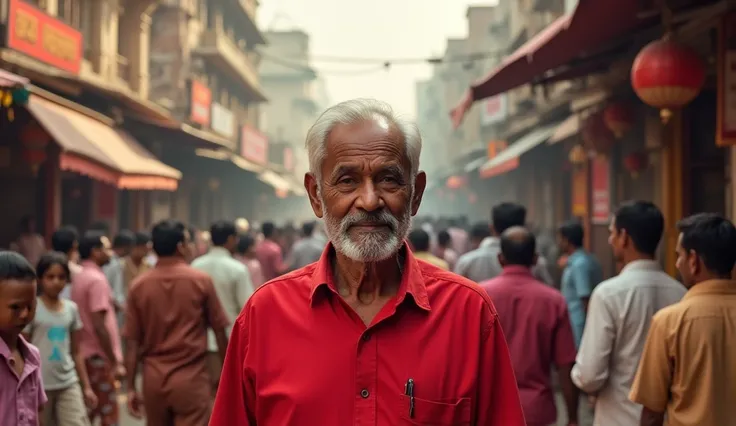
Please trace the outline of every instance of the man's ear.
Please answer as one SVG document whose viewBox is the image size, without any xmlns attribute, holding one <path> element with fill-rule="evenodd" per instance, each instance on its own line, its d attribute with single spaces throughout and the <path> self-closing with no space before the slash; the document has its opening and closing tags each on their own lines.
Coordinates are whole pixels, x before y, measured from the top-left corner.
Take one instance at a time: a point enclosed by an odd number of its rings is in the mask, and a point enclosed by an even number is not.
<svg viewBox="0 0 736 426">
<path fill-rule="evenodd" d="M 319 194 L 319 183 L 315 175 L 311 173 L 306 173 L 304 179 L 304 185 L 308 195 L 311 206 L 315 215 L 319 218 L 323 218 L 323 208 L 320 195 Z"/>
<path fill-rule="evenodd" d="M 414 180 L 414 190 L 413 197 L 411 201 L 411 212 L 412 216 L 416 215 L 420 207 L 423 196 L 426 186 L 426 173 L 420 170 Z"/>
</svg>

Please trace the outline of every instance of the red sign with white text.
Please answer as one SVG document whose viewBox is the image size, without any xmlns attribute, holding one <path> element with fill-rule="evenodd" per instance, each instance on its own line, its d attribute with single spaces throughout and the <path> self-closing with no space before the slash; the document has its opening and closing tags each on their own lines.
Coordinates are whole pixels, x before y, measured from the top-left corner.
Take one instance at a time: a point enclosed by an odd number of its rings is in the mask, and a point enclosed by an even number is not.
<svg viewBox="0 0 736 426">
<path fill-rule="evenodd" d="M 591 220 L 593 224 L 608 224 L 610 219 L 610 191 L 609 160 L 601 155 L 591 161 L 591 192 L 592 214 Z"/>
<path fill-rule="evenodd" d="M 207 126 L 210 124 L 210 114 L 212 103 L 212 94 L 210 89 L 203 84 L 195 80 L 191 80 L 191 104 L 190 119 L 192 122 Z"/>
<path fill-rule="evenodd" d="M 70 26 L 46 14 L 35 7 L 20 0 L 10 0 L 9 7 L 8 24 L 7 47 L 27 55 L 42 62 L 73 74 L 79 73 L 83 56 L 82 34 Z"/>
<path fill-rule="evenodd" d="M 250 126 L 244 125 L 241 130 L 241 156 L 246 159 L 261 165 L 265 165 L 268 161 L 268 138 L 257 130 Z"/>
</svg>

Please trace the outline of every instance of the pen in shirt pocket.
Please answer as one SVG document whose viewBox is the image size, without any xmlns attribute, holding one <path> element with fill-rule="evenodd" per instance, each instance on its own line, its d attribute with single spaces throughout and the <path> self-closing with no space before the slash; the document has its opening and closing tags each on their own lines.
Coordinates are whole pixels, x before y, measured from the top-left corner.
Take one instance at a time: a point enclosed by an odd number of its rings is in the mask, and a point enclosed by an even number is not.
<svg viewBox="0 0 736 426">
<path fill-rule="evenodd" d="M 415 384 L 413 379 L 409 378 L 405 385 L 405 395 L 409 397 L 409 417 L 410 419 L 414 417 L 415 404 L 414 391 Z"/>
</svg>

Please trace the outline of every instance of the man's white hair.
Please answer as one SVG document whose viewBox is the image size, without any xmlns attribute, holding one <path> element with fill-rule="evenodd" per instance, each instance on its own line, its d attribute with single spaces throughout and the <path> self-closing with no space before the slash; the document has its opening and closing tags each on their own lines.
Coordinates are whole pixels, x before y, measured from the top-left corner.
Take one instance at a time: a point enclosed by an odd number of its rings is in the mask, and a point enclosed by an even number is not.
<svg viewBox="0 0 736 426">
<path fill-rule="evenodd" d="M 358 98 L 339 103 L 329 108 L 322 113 L 307 133 L 305 145 L 308 153 L 310 172 L 319 180 L 321 176 L 321 167 L 326 155 L 326 144 L 331 131 L 338 125 L 350 125 L 378 118 L 386 119 L 401 132 L 407 155 L 410 162 L 412 178 L 418 173 L 422 142 L 420 133 L 415 124 L 398 116 L 388 103 L 374 99 Z"/>
</svg>

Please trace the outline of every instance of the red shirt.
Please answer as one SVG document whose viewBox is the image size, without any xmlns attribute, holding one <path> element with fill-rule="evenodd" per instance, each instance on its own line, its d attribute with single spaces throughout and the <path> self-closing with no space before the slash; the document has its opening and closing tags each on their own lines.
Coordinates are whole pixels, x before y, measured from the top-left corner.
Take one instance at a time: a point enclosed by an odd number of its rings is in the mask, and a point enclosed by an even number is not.
<svg viewBox="0 0 736 426">
<path fill-rule="evenodd" d="M 480 284 L 493 300 L 506 335 L 525 415 L 529 425 L 544 425 L 555 424 L 557 417 L 553 389 L 551 383 L 550 365 L 563 365 L 575 363 L 576 351 L 568 312 L 564 298 L 560 292 L 537 280 L 528 268 L 520 266 L 506 266 L 501 275 Z"/>
<path fill-rule="evenodd" d="M 331 271 L 332 248 L 329 244 L 319 261 L 265 284 L 250 298 L 233 329 L 210 426 L 280 426 L 285 425 L 318 426 L 428 424 L 525 426 L 513 371 L 506 344 L 493 304 L 479 286 L 461 277 L 415 259 L 407 247 L 403 278 L 397 294 L 367 327 L 337 293 Z M 410 399 L 403 394 L 409 378 L 414 380 L 414 417 L 409 421 Z"/>
</svg>

